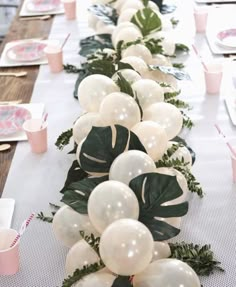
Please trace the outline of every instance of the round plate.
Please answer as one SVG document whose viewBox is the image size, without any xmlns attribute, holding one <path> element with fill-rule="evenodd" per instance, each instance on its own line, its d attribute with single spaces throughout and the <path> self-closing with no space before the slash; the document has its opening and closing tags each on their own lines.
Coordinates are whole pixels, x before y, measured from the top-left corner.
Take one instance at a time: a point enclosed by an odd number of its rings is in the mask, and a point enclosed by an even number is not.
<svg viewBox="0 0 236 287">
<path fill-rule="evenodd" d="M 231 48 L 236 48 L 236 28 L 231 28 L 233 29 L 228 29 L 218 32 L 216 36 L 217 40 L 218 43 L 226 47 Z"/>
<path fill-rule="evenodd" d="M 27 6 L 27 10 L 33 12 L 46 12 L 51 11 L 57 8 L 57 7 L 60 3 L 60 1 L 56 0 L 32 0 L 28 2 L 26 8 Z"/>
<path fill-rule="evenodd" d="M 44 49 L 47 45 L 45 43 L 34 41 L 36 42 L 31 41 L 33 42 L 27 42 L 19 44 L 17 44 L 8 50 L 6 54 L 9 59 L 14 61 L 25 62 L 29 62 L 33 61 L 38 60 L 44 56 Z"/>
<path fill-rule="evenodd" d="M 14 106 L 0 106 L 0 135 L 9 135 L 14 133 L 20 130 L 22 130 L 22 126 L 25 121 L 26 120 L 31 118 L 31 116 L 30 112 L 26 109 L 22 107 Z"/>
</svg>

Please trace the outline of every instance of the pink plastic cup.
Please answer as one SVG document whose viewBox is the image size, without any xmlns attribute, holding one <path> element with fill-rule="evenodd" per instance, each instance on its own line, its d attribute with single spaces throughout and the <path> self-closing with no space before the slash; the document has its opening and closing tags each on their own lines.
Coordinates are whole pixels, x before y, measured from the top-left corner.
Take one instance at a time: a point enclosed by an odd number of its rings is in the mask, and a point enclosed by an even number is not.
<svg viewBox="0 0 236 287">
<path fill-rule="evenodd" d="M 231 157 L 232 168 L 233 182 L 236 183 L 236 159 L 232 154 Z"/>
<path fill-rule="evenodd" d="M 222 80 L 223 72 L 223 68 L 221 63 L 212 63 L 206 64 L 205 62 L 207 69 L 208 70 L 204 69 L 205 81 L 206 90 L 208 94 L 218 94 L 220 90 Z"/>
<path fill-rule="evenodd" d="M 49 66 L 52 73 L 58 73 L 62 71 L 63 69 L 63 59 L 62 50 L 60 46 L 55 46 L 51 45 L 46 47 L 45 47 L 44 51 L 47 57 Z"/>
<path fill-rule="evenodd" d="M 26 121 L 25 121 L 23 125 L 23 128 L 27 135 L 28 140 L 30 144 L 32 152 L 37 153 L 43 153 L 47 151 L 47 125 L 45 122 L 42 126 L 42 119 L 30 119 Z"/>
<path fill-rule="evenodd" d="M 67 20 L 72 20 L 76 19 L 76 0 L 62 0 L 62 1 L 64 5 L 65 15 Z"/>
<path fill-rule="evenodd" d="M 0 229 L 0 275 L 13 275 L 18 272 L 19 268 L 19 239 L 17 242 L 14 246 L 10 248 L 10 244 L 11 245 L 18 234 L 19 233 L 15 230 L 11 229 Z"/>
<path fill-rule="evenodd" d="M 207 24 L 208 12 L 207 8 L 204 5 L 203 7 L 199 7 L 194 9 L 194 16 L 195 22 L 196 32 L 201 33 L 205 32 Z"/>
</svg>

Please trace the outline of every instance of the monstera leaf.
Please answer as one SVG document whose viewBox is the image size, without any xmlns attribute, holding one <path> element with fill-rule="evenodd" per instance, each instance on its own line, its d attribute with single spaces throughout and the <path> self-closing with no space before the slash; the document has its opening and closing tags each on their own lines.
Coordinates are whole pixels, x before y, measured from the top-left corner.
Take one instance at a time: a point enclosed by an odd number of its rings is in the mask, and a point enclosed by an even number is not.
<svg viewBox="0 0 236 287">
<path fill-rule="evenodd" d="M 65 191 L 63 197 L 61 201 L 65 203 L 65 204 L 69 206 L 76 211 L 82 214 L 86 214 L 88 213 L 87 208 L 88 200 L 91 193 L 96 186 L 101 183 L 107 180 L 108 180 L 108 176 L 102 176 L 104 177 L 92 178 L 87 178 L 77 182 L 72 183 Z"/>
<path fill-rule="evenodd" d="M 86 57 L 91 54 L 99 50 L 103 50 L 104 48 L 108 48 L 113 49 L 113 47 L 110 34 L 100 34 L 98 35 L 90 36 L 81 40 L 80 43 L 80 50 L 79 54 L 84 57 Z"/>
<path fill-rule="evenodd" d="M 174 67 L 164 66 L 153 65 L 149 65 L 150 70 L 154 71 L 156 70 L 160 70 L 162 72 L 166 74 L 169 74 L 175 77 L 176 79 L 181 80 L 190 80 L 190 78 L 189 74 L 182 70 L 178 69 Z"/>
<path fill-rule="evenodd" d="M 72 183 L 83 179 L 89 176 L 88 175 L 88 174 L 80 168 L 80 167 L 77 160 L 75 160 L 72 164 L 72 165 L 69 170 L 67 176 L 64 187 L 63 186 L 62 190 L 59 192 L 64 193 L 68 186 Z"/>
<path fill-rule="evenodd" d="M 115 158 L 126 150 L 127 146 L 129 150 L 134 149 L 146 152 L 145 148 L 143 146 L 137 136 L 126 128 L 119 125 L 103 127 L 93 127 L 83 144 L 81 148 L 80 157 L 79 156 L 81 168 L 85 171 L 89 173 L 108 173 L 111 165 Z"/>
<path fill-rule="evenodd" d="M 94 4 L 96 5 L 91 5 L 88 9 L 89 11 L 101 21 L 106 24 L 115 25 L 117 24 L 117 20 L 118 16 L 115 9 L 108 5 L 100 4 Z"/>
<path fill-rule="evenodd" d="M 162 24 L 160 19 L 156 13 L 150 8 L 145 7 L 144 9 L 137 11 L 135 15 L 132 17 L 131 22 L 135 24 L 139 28 L 143 35 L 144 36 L 145 36 L 156 31 L 161 30 Z"/>
<path fill-rule="evenodd" d="M 111 287 L 131 287 L 133 286 L 131 282 L 130 277 L 124 276 L 118 276 L 114 281 Z"/>
<path fill-rule="evenodd" d="M 138 220 L 147 226 L 151 232 L 155 241 L 161 241 L 169 239 L 177 235 L 180 231 L 180 230 L 158 219 L 159 218 L 181 217 L 187 213 L 188 209 L 188 202 L 184 202 L 176 205 L 163 206 L 164 203 L 172 200 L 177 198 L 183 194 L 175 176 L 171 176 L 154 173 L 149 173 L 138 176 L 131 181 L 129 185 L 136 195 L 139 202 L 140 213 Z"/>
</svg>

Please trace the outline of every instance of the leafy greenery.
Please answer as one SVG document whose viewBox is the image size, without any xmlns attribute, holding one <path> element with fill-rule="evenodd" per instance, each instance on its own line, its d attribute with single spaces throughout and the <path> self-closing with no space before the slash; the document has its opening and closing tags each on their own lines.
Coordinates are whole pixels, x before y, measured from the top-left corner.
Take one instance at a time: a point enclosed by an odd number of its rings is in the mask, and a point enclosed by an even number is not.
<svg viewBox="0 0 236 287">
<path fill-rule="evenodd" d="M 177 91 L 175 92 L 167 92 L 164 94 L 165 102 L 175 105 L 177 108 L 182 109 L 190 109 L 190 108 L 189 104 L 181 100 L 175 98 L 180 94 L 181 91 Z"/>
<path fill-rule="evenodd" d="M 179 204 L 174 205 L 164 206 L 162 204 L 169 201 L 173 200 L 177 198 L 183 194 L 182 190 L 178 184 L 176 177 L 155 173 L 147 173 L 137 177 L 132 180 L 129 185 L 134 192 L 139 202 L 140 213 L 138 220 L 147 226 L 152 234 L 155 241 L 161 241 L 169 239 L 177 235 L 180 231 L 180 230 L 157 218 L 181 217 L 186 214 L 188 210 L 188 202 L 184 202 Z"/>
<path fill-rule="evenodd" d="M 153 71 L 158 70 L 166 74 L 169 74 L 175 77 L 176 79 L 181 80 L 190 80 L 190 75 L 185 72 L 181 70 L 174 67 L 166 66 L 153 65 L 149 65 L 149 69 Z"/>
<path fill-rule="evenodd" d="M 108 173 L 111 165 L 115 158 L 119 155 L 124 152 L 126 148 L 128 143 L 129 143 L 128 149 L 134 149 L 146 152 L 145 149 L 138 138 L 135 134 L 124 127 L 119 125 L 115 125 L 114 128 L 109 126 L 107 127 L 93 127 L 86 139 L 81 148 L 80 159 L 80 164 L 82 169 L 90 173 Z"/>
<path fill-rule="evenodd" d="M 173 63 L 173 67 L 174 67 L 178 69 L 182 69 L 186 66 L 182 63 Z"/>
<path fill-rule="evenodd" d="M 84 231 L 80 231 L 80 234 L 81 236 L 91 247 L 99 256 L 100 258 L 99 251 L 100 237 L 95 237 L 94 234 L 88 235 L 86 235 Z"/>
<path fill-rule="evenodd" d="M 62 287 L 69 287 L 73 286 L 73 284 L 77 282 L 83 278 L 84 277 L 90 274 L 98 271 L 104 268 L 105 266 L 101 260 L 100 262 L 84 266 L 83 267 L 82 269 L 76 269 L 76 271 L 72 274 L 74 275 L 67 277 L 69 278 L 64 279 L 63 284 L 62 282 Z"/>
<path fill-rule="evenodd" d="M 108 180 L 108 176 L 104 176 L 100 177 L 92 177 L 83 179 L 76 182 L 71 183 L 64 191 L 64 194 L 61 201 L 76 211 L 81 214 L 88 214 L 87 206 L 89 197 L 94 188 L 99 184 L 107 180 Z"/>
<path fill-rule="evenodd" d="M 85 38 L 80 41 L 80 50 L 79 54 L 84 57 L 86 57 L 91 54 L 99 50 L 103 50 L 105 48 L 113 49 L 113 47 L 110 34 L 100 34 L 98 35 L 90 36 Z"/>
<path fill-rule="evenodd" d="M 151 8 L 145 7 L 144 9 L 140 10 L 139 9 L 133 17 L 132 16 L 131 22 L 137 26 L 140 30 L 142 32 L 143 36 L 145 36 L 151 33 L 156 31 L 161 30 L 162 24 L 160 19 L 156 13 Z"/>
<path fill-rule="evenodd" d="M 170 19 L 170 20 L 172 24 L 172 25 L 174 28 L 178 25 L 179 21 L 180 20 L 178 20 L 173 17 Z"/>
<path fill-rule="evenodd" d="M 189 52 L 189 47 L 181 43 L 176 43 L 175 48 L 175 52 Z"/>
<path fill-rule="evenodd" d="M 89 7 L 88 10 L 101 21 L 106 24 L 116 25 L 117 23 L 118 15 L 115 9 L 108 5 L 100 4 L 94 4 Z"/>
<path fill-rule="evenodd" d="M 81 68 L 77 68 L 76 66 L 69 64 L 67 64 L 63 66 L 65 71 L 68 73 L 77 73 L 75 74 L 79 73 L 80 69 Z"/>
<path fill-rule="evenodd" d="M 130 278 L 132 277 L 124 276 L 118 276 L 114 281 L 111 287 L 131 287 L 133 286 Z"/>
<path fill-rule="evenodd" d="M 61 190 L 61 191 L 59 192 L 64 193 L 66 189 L 67 190 L 68 187 L 71 183 L 76 182 L 83 179 L 88 177 L 88 174 L 83 170 L 80 167 L 77 160 L 74 161 L 73 161 L 72 165 L 69 170 L 67 176 L 64 186 Z"/>
<path fill-rule="evenodd" d="M 192 243 L 188 244 L 184 242 L 180 242 L 182 243 L 169 243 L 169 245 L 171 249 L 171 258 L 174 258 L 182 261 L 187 263 L 188 265 L 194 269 L 197 274 L 201 276 L 205 275 L 209 276 L 211 274 L 216 270 L 221 271 L 225 271 L 219 266 L 220 262 L 214 259 L 214 255 L 211 249 L 210 250 L 211 246 L 209 245 L 199 246 L 201 245 L 195 245 Z"/>
<path fill-rule="evenodd" d="M 152 54 L 163 54 L 163 48 L 161 42 L 162 44 L 162 39 L 157 39 L 151 38 L 149 39 L 144 39 L 144 45 L 149 49 Z"/>
<path fill-rule="evenodd" d="M 39 212 L 36 217 L 36 218 L 48 223 L 52 223 L 54 215 L 55 215 L 55 212 L 51 212 L 52 216 L 48 217 L 50 216 L 45 216 L 43 212 Z"/>
<path fill-rule="evenodd" d="M 61 150 L 67 145 L 68 145 L 73 134 L 73 130 L 72 129 L 68 129 L 68 130 L 64 132 L 58 137 L 56 142 L 55 144 L 59 150 Z"/>
<path fill-rule="evenodd" d="M 181 111 L 183 118 L 183 127 L 185 127 L 189 129 L 191 129 L 194 125 L 194 124 L 188 115 L 187 115 L 182 111 Z"/>
</svg>

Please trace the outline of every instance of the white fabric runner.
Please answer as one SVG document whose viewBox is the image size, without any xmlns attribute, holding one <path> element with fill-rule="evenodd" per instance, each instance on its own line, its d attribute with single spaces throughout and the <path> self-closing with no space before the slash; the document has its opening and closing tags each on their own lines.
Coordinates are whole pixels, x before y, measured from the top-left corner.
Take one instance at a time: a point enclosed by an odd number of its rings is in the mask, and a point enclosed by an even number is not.
<svg viewBox="0 0 236 287">
<path fill-rule="evenodd" d="M 185 56 L 187 68 L 192 78 L 192 82 L 183 83 L 182 90 L 182 96 L 194 107 L 190 114 L 196 124 L 191 132 L 185 132 L 186 139 L 191 147 L 196 151 L 197 158 L 193 171 L 207 195 L 201 200 L 196 195 L 192 196 L 189 212 L 182 221 L 182 230 L 180 235 L 172 241 L 182 241 L 205 244 L 211 244 L 217 259 L 222 262 L 222 267 L 227 271 L 224 273 L 217 273 L 207 278 L 200 278 L 204 287 L 236 287 L 235 266 L 236 250 L 235 246 L 236 226 L 235 222 L 236 214 L 235 202 L 236 198 L 236 188 L 232 181 L 230 159 L 227 148 L 217 133 L 213 126 L 216 120 L 232 142 L 236 144 L 235 129 L 231 123 L 224 105 L 223 97 L 227 92 L 232 80 L 224 78 L 221 95 L 211 96 L 205 95 L 203 73 L 201 65 L 195 55 L 190 52 L 190 56 Z M 81 111 L 78 103 L 72 95 L 77 75 L 63 73 L 51 75 L 48 66 L 41 66 L 38 78 L 33 91 L 32 102 L 44 102 L 49 116 L 48 121 L 49 147 L 47 153 L 41 155 L 31 154 L 28 142 L 22 142 L 18 144 L 5 187 L 3 197 L 16 198 L 16 206 L 13 223 L 13 228 L 18 229 L 23 220 L 29 216 L 31 212 L 49 211 L 48 202 L 58 203 L 61 198 L 59 191 L 64 183 L 68 169 L 72 162 L 73 156 L 65 154 L 71 147 L 62 152 L 58 151 L 54 144 L 61 132 L 69 129 Z M 64 271 L 65 259 L 68 249 L 63 247 L 54 237 L 51 225 L 34 219 L 21 241 L 21 262 L 20 271 L 14 276 L 0 277 L 0 287 L 53 287 L 60 286 L 64 277 Z M 50 38 L 62 41 L 69 31 L 71 36 L 64 49 L 64 63 L 79 64 L 78 47 L 79 39 L 87 36 L 90 32 L 87 28 L 85 3 L 81 0 L 79 4 L 78 22 L 65 20 L 64 16 L 56 16 L 51 31 Z M 182 36 L 190 42 L 194 41 L 203 55 L 211 55 L 204 35 L 198 35 L 194 38 L 193 18 L 191 13 L 186 14 L 186 11 L 191 11 L 190 1 L 186 0 L 178 3 L 184 19 L 178 26 Z"/>
</svg>

